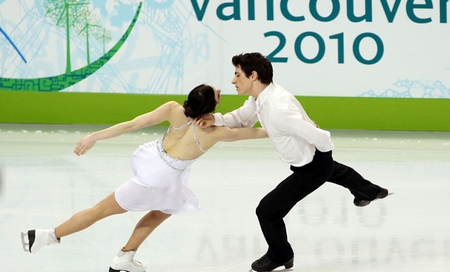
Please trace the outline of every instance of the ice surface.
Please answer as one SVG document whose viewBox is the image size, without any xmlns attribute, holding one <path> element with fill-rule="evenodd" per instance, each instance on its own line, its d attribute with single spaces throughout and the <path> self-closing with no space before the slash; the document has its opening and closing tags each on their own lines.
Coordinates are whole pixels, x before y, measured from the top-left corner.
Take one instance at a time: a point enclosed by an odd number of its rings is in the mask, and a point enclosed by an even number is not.
<svg viewBox="0 0 450 272">
<path fill-rule="evenodd" d="M 332 184 L 326 184 L 296 205 L 286 218 L 290 241 L 295 251 L 295 263 L 293 271 L 303 272 L 334 271 L 405 271 L 409 272 L 450 271 L 450 132 L 343 131 L 333 129 L 332 134 L 336 148 L 333 153 L 335 160 L 353 167 L 366 178 L 396 194 L 375 202 L 362 209 L 352 205 L 353 196 L 347 190 Z M 23 252 L 19 232 L 34 228 L 51 228 L 69 218 L 73 213 L 92 206 L 124 182 L 131 176 L 130 155 L 139 144 L 162 136 L 166 128 L 156 127 L 100 142 L 84 156 L 78 157 L 72 152 L 79 138 L 103 126 L 0 124 L 0 261 L 2 270 L 20 272 L 83 271 L 107 271 L 112 258 L 125 243 L 136 223 L 144 213 L 129 213 L 108 218 L 79 233 L 63 238 L 60 245 L 47 247 L 34 255 Z M 169 218 L 147 239 L 136 254 L 136 258 L 147 265 L 147 271 L 198 272 L 226 272 L 249 271 L 251 262 L 265 253 L 266 247 L 254 211 L 260 199 L 290 173 L 289 167 L 278 159 L 268 139 L 219 144 L 194 163 L 189 185 L 199 198 L 203 209 Z"/>
</svg>

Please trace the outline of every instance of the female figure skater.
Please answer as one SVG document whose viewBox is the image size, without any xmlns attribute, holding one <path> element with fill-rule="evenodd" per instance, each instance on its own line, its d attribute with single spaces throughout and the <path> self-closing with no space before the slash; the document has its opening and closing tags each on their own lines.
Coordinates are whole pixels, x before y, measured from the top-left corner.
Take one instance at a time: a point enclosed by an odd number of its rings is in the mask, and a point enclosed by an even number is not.
<svg viewBox="0 0 450 272">
<path fill-rule="evenodd" d="M 196 126 L 194 120 L 201 115 L 213 112 L 216 106 L 220 101 L 220 90 L 203 84 L 193 88 L 183 106 L 173 101 L 164 104 L 153 111 L 139 116 L 130 121 L 120 123 L 103 130 L 98 131 L 86 136 L 79 141 L 74 151 L 78 155 L 84 155 L 97 141 L 114 137 L 167 121 L 171 124 L 162 138 L 139 146 L 132 156 L 132 166 L 135 176 L 126 182 L 107 197 L 91 208 L 76 213 L 69 219 L 53 229 L 35 229 L 22 233 L 22 242 L 25 252 L 36 253 L 44 246 L 60 243 L 61 238 L 87 228 L 100 220 L 112 215 L 124 213 L 128 211 L 149 211 L 137 224 L 129 240 L 113 260 L 109 272 L 127 271 L 132 272 L 145 272 L 145 265 L 133 259 L 136 251 L 146 238 L 165 220 L 173 214 L 181 213 L 191 209 L 198 209 L 199 204 L 195 195 L 187 186 L 187 181 L 192 163 L 216 143 L 220 141 L 233 141 L 268 137 L 263 129 L 247 128 L 232 129 L 227 127 L 211 127 L 202 129 Z"/>
</svg>

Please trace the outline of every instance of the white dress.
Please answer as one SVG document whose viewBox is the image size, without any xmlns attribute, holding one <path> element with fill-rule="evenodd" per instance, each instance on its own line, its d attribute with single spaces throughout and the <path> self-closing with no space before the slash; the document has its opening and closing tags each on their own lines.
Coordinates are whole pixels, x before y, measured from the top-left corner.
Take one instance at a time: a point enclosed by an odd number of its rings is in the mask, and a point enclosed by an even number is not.
<svg viewBox="0 0 450 272">
<path fill-rule="evenodd" d="M 192 209 L 199 209 L 199 203 L 195 194 L 187 187 L 187 183 L 192 164 L 197 158 L 190 160 L 181 160 L 173 157 L 166 153 L 163 147 L 163 143 L 166 133 L 162 138 L 139 146 L 132 156 L 131 163 L 135 176 L 115 190 L 115 196 L 116 200 L 121 207 L 128 211 L 143 211 L 158 210 L 165 213 L 172 214 L 182 213 Z M 180 129 L 192 124 L 193 128 L 193 135 L 196 142 L 201 151 L 205 152 L 201 147 L 196 137 L 194 124 L 191 121 L 179 127 L 173 127 L 173 129 Z"/>
</svg>

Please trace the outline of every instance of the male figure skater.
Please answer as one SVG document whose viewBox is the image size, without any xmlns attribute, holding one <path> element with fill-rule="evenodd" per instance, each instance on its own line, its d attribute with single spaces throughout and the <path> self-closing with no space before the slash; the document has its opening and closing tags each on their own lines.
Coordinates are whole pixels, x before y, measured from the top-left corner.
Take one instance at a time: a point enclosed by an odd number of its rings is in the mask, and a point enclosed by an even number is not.
<svg viewBox="0 0 450 272">
<path fill-rule="evenodd" d="M 294 253 L 288 241 L 285 225 L 283 219 L 296 203 L 318 188 L 327 181 L 340 185 L 350 190 L 354 197 L 354 205 L 361 207 L 368 205 L 372 200 L 384 198 L 388 195 L 388 190 L 376 185 L 365 179 L 352 168 L 334 161 L 332 157 L 333 144 L 330 137 L 330 133 L 317 127 L 294 96 L 279 85 L 273 83 L 273 69 L 270 61 L 259 53 L 247 53 L 234 56 L 231 61 L 235 67 L 235 73 L 232 81 L 239 95 L 250 95 L 243 106 L 224 115 L 218 113 L 203 116 L 197 123 L 202 127 L 212 126 L 245 127 L 252 126 L 259 120 L 273 143 L 281 160 L 289 164 L 293 173 L 284 180 L 261 200 L 256 210 L 257 216 L 264 236 L 268 245 L 267 253 L 252 263 L 252 269 L 259 272 L 272 271 L 276 268 L 282 266 L 289 268 L 293 267 Z"/>
</svg>

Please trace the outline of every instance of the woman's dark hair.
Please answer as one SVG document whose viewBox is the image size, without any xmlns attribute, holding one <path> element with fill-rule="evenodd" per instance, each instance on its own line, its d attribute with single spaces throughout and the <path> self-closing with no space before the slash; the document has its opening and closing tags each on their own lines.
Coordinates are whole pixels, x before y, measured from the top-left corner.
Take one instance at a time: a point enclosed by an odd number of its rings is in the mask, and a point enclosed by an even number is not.
<svg viewBox="0 0 450 272">
<path fill-rule="evenodd" d="M 185 114 L 187 117 L 196 118 L 203 114 L 210 113 L 214 111 L 217 104 L 215 97 L 215 93 L 213 88 L 209 85 L 201 84 L 193 89 L 189 94 L 187 100 L 185 101 L 183 106 L 185 110 Z"/>
<path fill-rule="evenodd" d="M 254 70 L 258 73 L 258 77 L 261 83 L 268 84 L 272 83 L 273 79 L 273 68 L 270 60 L 265 57 L 259 53 L 255 52 L 253 53 L 249 53 L 241 54 L 237 55 L 232 58 L 232 62 L 235 67 L 239 67 L 244 72 L 246 77 L 250 77 L 250 76 Z"/>
</svg>

